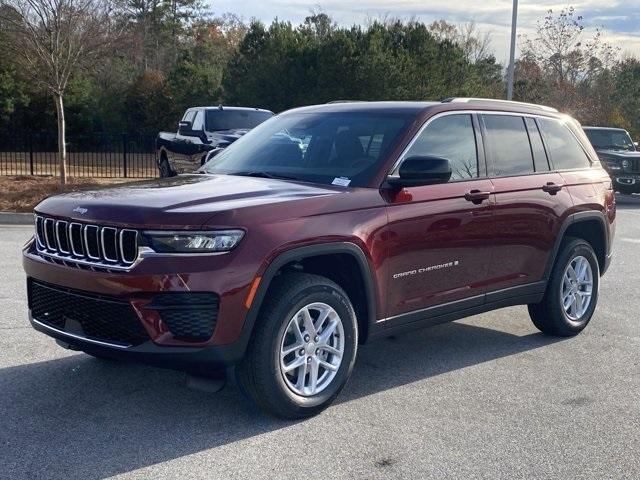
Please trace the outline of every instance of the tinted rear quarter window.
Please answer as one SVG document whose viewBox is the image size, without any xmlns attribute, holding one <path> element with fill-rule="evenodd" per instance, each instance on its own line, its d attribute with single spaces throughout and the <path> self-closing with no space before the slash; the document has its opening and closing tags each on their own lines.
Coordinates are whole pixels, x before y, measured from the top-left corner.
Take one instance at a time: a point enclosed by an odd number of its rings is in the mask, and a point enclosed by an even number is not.
<svg viewBox="0 0 640 480">
<path fill-rule="evenodd" d="M 498 176 L 507 176 L 528 174 L 534 171 L 532 152 L 527 131 L 523 117 L 507 115 L 484 115 L 483 118 L 486 129 L 488 147 L 493 168 L 493 175 Z"/>
<path fill-rule="evenodd" d="M 451 163 L 452 171 L 451 180 L 466 180 L 478 177 L 478 159 L 474 128 L 471 115 L 465 114 L 447 115 L 436 119 L 430 123 L 418 137 L 405 156 L 405 158 L 412 156 L 434 156 L 448 159 Z"/>
<path fill-rule="evenodd" d="M 588 157 L 578 140 L 569 129 L 558 120 L 557 119 L 539 119 L 539 123 L 543 134 L 546 146 L 551 158 L 554 168 L 560 170 L 569 169 L 586 168 L 590 167 L 590 162 Z"/>
</svg>

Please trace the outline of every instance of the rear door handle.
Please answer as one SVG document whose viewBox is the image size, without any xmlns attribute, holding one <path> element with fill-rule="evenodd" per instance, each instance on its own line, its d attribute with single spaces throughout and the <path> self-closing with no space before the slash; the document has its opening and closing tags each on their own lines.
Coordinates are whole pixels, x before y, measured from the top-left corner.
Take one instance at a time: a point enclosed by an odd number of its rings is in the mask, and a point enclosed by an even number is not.
<svg viewBox="0 0 640 480">
<path fill-rule="evenodd" d="M 552 182 L 548 182 L 548 183 L 543 186 L 542 185 L 542 190 L 552 195 L 554 195 L 560 191 L 563 187 L 563 185 L 556 184 Z"/>
<path fill-rule="evenodd" d="M 485 200 L 490 199 L 491 192 L 485 191 L 476 190 L 472 190 L 465 193 L 465 199 L 475 204 L 481 204 Z"/>
</svg>

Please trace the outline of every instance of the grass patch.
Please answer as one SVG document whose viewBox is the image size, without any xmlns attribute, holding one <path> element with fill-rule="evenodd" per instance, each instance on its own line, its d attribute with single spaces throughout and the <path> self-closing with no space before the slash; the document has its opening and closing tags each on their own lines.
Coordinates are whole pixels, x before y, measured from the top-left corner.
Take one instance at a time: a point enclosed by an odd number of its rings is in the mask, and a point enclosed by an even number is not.
<svg viewBox="0 0 640 480">
<path fill-rule="evenodd" d="M 120 184 L 132 181 L 132 179 L 69 177 L 68 182 L 64 190 L 60 185 L 59 177 L 47 176 L 28 176 L 18 175 L 16 176 L 0 176 L 0 211 L 7 212 L 32 212 L 34 207 L 41 201 L 50 196 L 65 192 L 88 190 L 98 187 L 111 184 Z"/>
</svg>

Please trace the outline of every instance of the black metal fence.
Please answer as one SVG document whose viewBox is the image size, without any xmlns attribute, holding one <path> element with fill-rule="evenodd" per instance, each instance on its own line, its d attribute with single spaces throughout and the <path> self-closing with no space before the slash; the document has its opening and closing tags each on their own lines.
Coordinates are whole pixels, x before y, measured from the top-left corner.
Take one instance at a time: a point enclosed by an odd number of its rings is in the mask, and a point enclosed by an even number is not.
<svg viewBox="0 0 640 480">
<path fill-rule="evenodd" d="M 158 176 L 154 150 L 155 137 L 127 133 L 118 135 L 98 133 L 78 136 L 70 135 L 67 139 L 67 155 L 68 175 L 75 177 L 148 178 Z M 0 136 L 0 175 L 59 175 L 57 135 L 46 133 L 25 134 Z"/>
</svg>

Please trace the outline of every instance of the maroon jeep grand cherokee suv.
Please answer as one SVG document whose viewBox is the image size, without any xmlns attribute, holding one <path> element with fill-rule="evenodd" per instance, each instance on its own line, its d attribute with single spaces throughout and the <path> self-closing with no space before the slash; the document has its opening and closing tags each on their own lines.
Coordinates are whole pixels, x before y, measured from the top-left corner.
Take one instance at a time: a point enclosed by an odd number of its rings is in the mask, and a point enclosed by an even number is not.
<svg viewBox="0 0 640 480">
<path fill-rule="evenodd" d="M 536 327 L 547 334 L 573 336 L 586 327 L 596 307 L 600 277 L 609 265 L 616 210 L 610 179 L 577 122 L 546 107 L 488 100 L 452 99 L 442 102 L 339 103 L 295 109 L 266 121 L 205 165 L 199 173 L 90 192 L 64 194 L 47 199 L 36 208 L 36 237 L 24 249 L 32 326 L 66 346 L 96 356 L 137 360 L 201 373 L 232 364 L 242 390 L 266 412 L 296 419 L 317 413 L 333 401 L 351 374 L 359 343 L 400 331 L 437 324 L 508 306 L 525 304 Z"/>
</svg>

